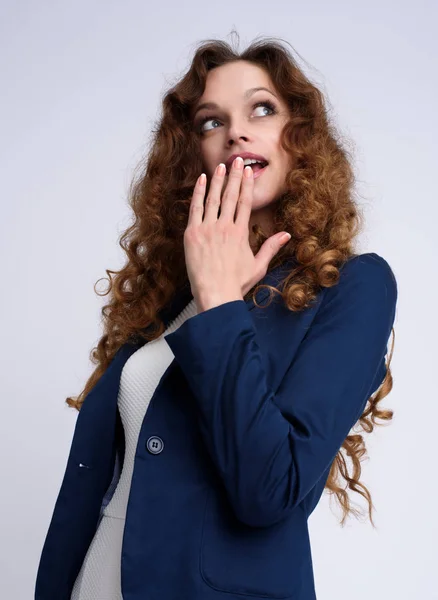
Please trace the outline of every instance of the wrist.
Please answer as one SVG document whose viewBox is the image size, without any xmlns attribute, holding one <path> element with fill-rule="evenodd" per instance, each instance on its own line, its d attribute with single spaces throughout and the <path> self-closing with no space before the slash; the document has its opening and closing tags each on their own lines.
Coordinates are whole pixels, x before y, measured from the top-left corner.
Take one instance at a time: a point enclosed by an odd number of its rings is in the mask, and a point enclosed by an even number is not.
<svg viewBox="0 0 438 600">
<path fill-rule="evenodd" d="M 213 292 L 209 292 L 198 294 L 195 299 L 198 310 L 198 313 L 203 312 L 210 309 L 228 302 L 238 300 L 244 300 L 241 292 L 234 291 L 222 292 Z"/>
</svg>

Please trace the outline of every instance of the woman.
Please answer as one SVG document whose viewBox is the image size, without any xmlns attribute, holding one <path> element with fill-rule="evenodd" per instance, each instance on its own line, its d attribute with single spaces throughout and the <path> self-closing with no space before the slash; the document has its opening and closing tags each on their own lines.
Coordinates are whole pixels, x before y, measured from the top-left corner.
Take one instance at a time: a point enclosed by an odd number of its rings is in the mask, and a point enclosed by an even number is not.
<svg viewBox="0 0 438 600">
<path fill-rule="evenodd" d="M 392 388 L 392 376 L 385 355 L 395 316 L 398 286 L 388 262 L 376 253 L 355 254 L 353 246 L 362 218 L 353 197 L 354 176 L 348 158 L 328 120 L 321 92 L 306 77 L 287 50 L 277 40 L 256 41 L 241 54 L 220 40 L 201 44 L 185 77 L 164 97 L 163 114 L 143 172 L 132 189 L 132 206 L 136 219 L 121 239 L 128 261 L 110 282 L 111 302 L 103 308 L 105 332 L 92 356 L 97 366 L 78 398 L 66 402 L 79 411 L 66 470 L 42 552 L 36 582 L 36 600 L 203 600 L 232 598 L 312 600 L 316 599 L 307 521 L 325 489 L 336 497 L 343 511 L 342 523 L 353 510 L 341 480 L 367 500 L 372 524 L 372 501 L 368 490 L 360 481 L 360 460 L 366 451 L 363 436 L 349 431 L 358 423 L 370 433 L 378 419 L 389 420 L 393 413 L 378 406 Z M 349 473 L 344 453 L 352 459 L 353 472 Z"/>
</svg>

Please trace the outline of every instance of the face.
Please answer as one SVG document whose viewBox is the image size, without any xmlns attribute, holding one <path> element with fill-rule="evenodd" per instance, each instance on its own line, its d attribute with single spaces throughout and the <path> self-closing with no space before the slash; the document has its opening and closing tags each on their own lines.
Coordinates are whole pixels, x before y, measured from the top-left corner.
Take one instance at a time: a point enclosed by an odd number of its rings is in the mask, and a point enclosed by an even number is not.
<svg viewBox="0 0 438 600">
<path fill-rule="evenodd" d="M 285 190 L 285 176 L 290 164 L 290 157 L 280 146 L 281 131 L 288 120 L 287 106 L 276 91 L 268 74 L 261 68 L 245 61 L 239 61 L 215 68 L 208 73 L 206 87 L 202 96 L 197 103 L 192 114 L 194 128 L 198 132 L 204 171 L 210 181 L 218 164 L 226 161 L 233 154 L 239 155 L 244 152 L 251 152 L 263 156 L 269 163 L 260 176 L 254 179 L 253 209 L 249 226 L 257 222 L 266 230 L 271 220 L 275 202 Z M 205 103 L 211 103 L 217 105 L 212 107 L 200 107 Z M 223 191 L 228 181 L 227 174 L 224 179 Z M 261 86 L 268 90 L 251 91 Z"/>
</svg>

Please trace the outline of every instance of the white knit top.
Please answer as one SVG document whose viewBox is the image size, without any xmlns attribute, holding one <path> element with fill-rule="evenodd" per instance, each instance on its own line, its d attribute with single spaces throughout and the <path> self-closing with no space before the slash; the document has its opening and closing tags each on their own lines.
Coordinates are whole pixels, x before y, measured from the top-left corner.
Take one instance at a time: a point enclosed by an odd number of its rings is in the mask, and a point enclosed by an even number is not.
<svg viewBox="0 0 438 600">
<path fill-rule="evenodd" d="M 176 330 L 189 318 L 197 314 L 197 307 L 193 299 L 168 326 L 160 337 L 147 343 L 132 354 L 125 364 L 122 370 L 117 400 L 125 435 L 125 450 L 123 466 L 117 486 L 111 499 L 103 511 L 102 517 L 88 550 L 72 591 L 71 600 L 123 600 L 121 590 L 121 554 L 126 512 L 134 464 L 134 460 L 140 429 L 151 398 L 162 376 L 174 358 L 173 353 L 163 336 Z"/>
</svg>

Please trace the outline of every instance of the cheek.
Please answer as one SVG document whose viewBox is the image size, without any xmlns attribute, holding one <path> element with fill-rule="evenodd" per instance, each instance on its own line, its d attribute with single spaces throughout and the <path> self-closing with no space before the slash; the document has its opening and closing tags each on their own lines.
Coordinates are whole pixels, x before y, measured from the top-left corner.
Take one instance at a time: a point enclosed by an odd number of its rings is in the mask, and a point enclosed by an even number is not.
<svg viewBox="0 0 438 600">
<path fill-rule="evenodd" d="M 217 166 L 219 164 L 220 160 L 216 160 L 216 158 L 212 158 L 211 157 L 207 158 L 203 158 L 203 170 L 206 174 L 208 179 L 211 179 L 213 176 Z"/>
<path fill-rule="evenodd" d="M 207 174 L 212 174 L 222 158 L 222 153 L 218 149 L 217 144 L 212 144 L 213 140 L 207 139 L 202 141 L 200 147 L 201 158 L 205 169 Z"/>
<path fill-rule="evenodd" d="M 282 170 L 282 171 L 289 170 L 291 166 L 291 158 L 289 154 L 287 153 L 281 148 L 279 151 L 280 162 Z"/>
</svg>

